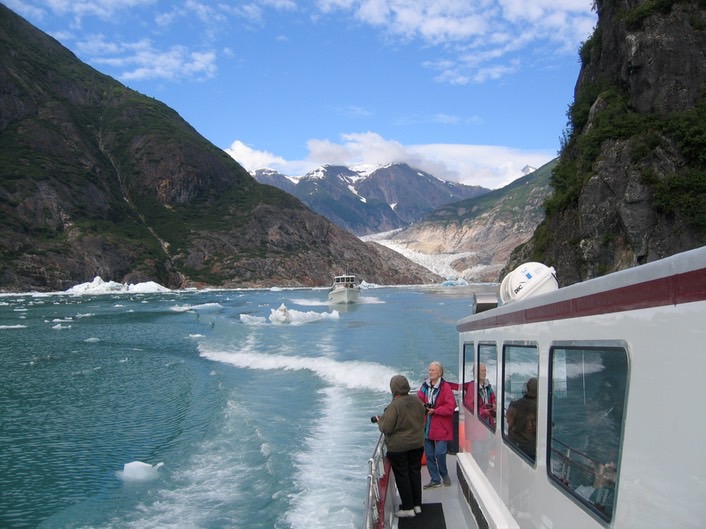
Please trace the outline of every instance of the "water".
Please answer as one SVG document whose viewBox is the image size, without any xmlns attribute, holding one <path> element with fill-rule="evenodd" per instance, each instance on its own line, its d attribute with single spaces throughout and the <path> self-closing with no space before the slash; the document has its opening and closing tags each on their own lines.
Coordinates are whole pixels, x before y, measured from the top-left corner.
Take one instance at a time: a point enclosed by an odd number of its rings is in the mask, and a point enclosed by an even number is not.
<svg viewBox="0 0 706 529">
<path fill-rule="evenodd" d="M 379 432 L 369 417 L 382 411 L 389 399 L 389 377 L 401 372 L 417 387 L 422 383 L 429 361 L 436 359 L 447 365 L 446 379 L 458 380 L 456 322 L 471 312 L 471 288 L 407 287 L 364 289 L 360 304 L 333 309 L 326 304 L 326 290 L 228 291 L 62 295 L 5 295 L 0 298 L 0 528 L 199 528 L 357 528 L 361 525 L 367 463 Z M 137 461 L 162 467 L 135 476 L 123 466 Z M 289 320 L 282 322 L 281 305 L 287 308 Z"/>
</svg>

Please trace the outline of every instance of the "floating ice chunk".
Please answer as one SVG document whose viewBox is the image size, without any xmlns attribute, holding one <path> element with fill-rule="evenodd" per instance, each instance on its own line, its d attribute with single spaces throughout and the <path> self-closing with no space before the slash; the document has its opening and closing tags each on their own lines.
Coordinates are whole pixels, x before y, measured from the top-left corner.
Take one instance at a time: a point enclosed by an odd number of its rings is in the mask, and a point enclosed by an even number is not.
<svg viewBox="0 0 706 529">
<path fill-rule="evenodd" d="M 137 482 L 153 481 L 159 477 L 158 471 L 164 464 L 163 462 L 153 465 L 139 461 L 134 461 L 124 465 L 123 471 L 116 471 L 118 478 L 124 481 Z"/>
<path fill-rule="evenodd" d="M 136 284 L 124 284 L 113 281 L 105 281 L 97 275 L 92 282 L 80 284 L 70 288 L 66 292 L 70 294 L 94 294 L 117 293 L 154 293 L 169 292 L 171 290 L 152 281 Z"/>
<path fill-rule="evenodd" d="M 289 324 L 298 325 L 328 319 L 339 319 L 339 312 L 335 310 L 331 312 L 324 312 L 306 311 L 306 312 L 288 309 L 283 302 L 278 309 L 271 309 L 270 321 L 274 324 Z"/>
<path fill-rule="evenodd" d="M 278 309 L 271 309 L 270 321 L 273 323 L 292 323 L 292 316 L 287 308 L 283 302 Z"/>
</svg>

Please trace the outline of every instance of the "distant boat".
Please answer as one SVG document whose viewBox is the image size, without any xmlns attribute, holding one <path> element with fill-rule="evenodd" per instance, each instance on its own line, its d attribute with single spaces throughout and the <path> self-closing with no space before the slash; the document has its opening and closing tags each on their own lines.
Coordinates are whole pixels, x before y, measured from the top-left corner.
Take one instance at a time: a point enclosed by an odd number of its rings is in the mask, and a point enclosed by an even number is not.
<svg viewBox="0 0 706 529">
<path fill-rule="evenodd" d="M 354 303 L 358 301 L 360 296 L 360 285 L 356 283 L 356 279 L 354 275 L 347 274 L 345 275 L 335 276 L 331 287 L 328 294 L 328 299 L 331 304 L 341 304 Z"/>
</svg>

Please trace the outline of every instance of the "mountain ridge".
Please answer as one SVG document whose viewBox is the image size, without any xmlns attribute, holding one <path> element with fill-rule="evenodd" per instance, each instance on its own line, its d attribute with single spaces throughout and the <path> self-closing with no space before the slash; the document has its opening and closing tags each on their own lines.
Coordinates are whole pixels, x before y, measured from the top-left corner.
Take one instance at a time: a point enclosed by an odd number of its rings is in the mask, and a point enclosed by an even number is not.
<svg viewBox="0 0 706 529">
<path fill-rule="evenodd" d="M 364 170 L 337 165 L 323 165 L 296 179 L 271 170 L 261 169 L 254 172 L 255 178 L 261 183 L 273 185 L 295 196 L 316 212 L 355 234 L 361 236 L 403 228 L 417 221 L 436 208 L 456 201 L 481 195 L 489 191 L 483 187 L 445 181 L 431 174 L 412 167 L 405 163 L 392 163 L 374 167 L 367 166 Z"/>
<path fill-rule="evenodd" d="M 308 209 L 302 202 L 278 189 L 260 184 L 227 154 L 206 140 L 172 109 L 157 100 L 135 92 L 78 60 L 71 52 L 0 3 L 0 215 L 0 291 L 63 290 L 97 277 L 128 284 L 152 280 L 171 288 L 200 287 L 325 286 L 340 269 L 349 265 L 363 280 L 383 284 L 429 283 L 441 279 L 400 256 L 367 244 Z"/>
</svg>

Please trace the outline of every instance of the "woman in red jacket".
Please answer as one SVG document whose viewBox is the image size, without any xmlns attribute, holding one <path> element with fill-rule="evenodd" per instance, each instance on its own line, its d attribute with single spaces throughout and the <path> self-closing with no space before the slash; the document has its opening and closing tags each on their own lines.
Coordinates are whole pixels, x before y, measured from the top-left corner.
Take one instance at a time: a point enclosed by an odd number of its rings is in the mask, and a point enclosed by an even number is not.
<svg viewBox="0 0 706 529">
<path fill-rule="evenodd" d="M 427 409 L 427 413 L 425 429 L 425 451 L 427 466 L 431 480 L 423 487 L 426 489 L 440 487 L 443 480 L 444 485 L 450 486 L 451 484 L 446 463 L 447 444 L 454 439 L 454 432 L 453 417 L 457 404 L 452 388 L 443 378 L 443 367 L 441 363 L 435 361 L 430 363 L 428 369 L 429 378 L 424 382 L 417 394 Z"/>
</svg>

